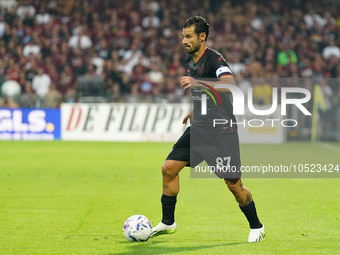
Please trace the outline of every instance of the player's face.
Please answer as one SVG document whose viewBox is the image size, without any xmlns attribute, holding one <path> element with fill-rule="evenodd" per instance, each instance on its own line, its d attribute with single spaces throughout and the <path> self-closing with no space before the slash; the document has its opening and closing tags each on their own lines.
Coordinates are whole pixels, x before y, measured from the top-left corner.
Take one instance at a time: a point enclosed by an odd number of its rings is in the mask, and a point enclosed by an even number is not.
<svg viewBox="0 0 340 255">
<path fill-rule="evenodd" d="M 183 37 L 183 41 L 182 42 L 185 47 L 185 49 L 186 53 L 190 54 L 194 54 L 195 53 L 199 50 L 201 46 L 201 42 L 198 35 L 194 32 L 195 28 L 193 24 L 192 26 L 185 28 L 183 28 L 183 32 L 182 33 Z"/>
</svg>

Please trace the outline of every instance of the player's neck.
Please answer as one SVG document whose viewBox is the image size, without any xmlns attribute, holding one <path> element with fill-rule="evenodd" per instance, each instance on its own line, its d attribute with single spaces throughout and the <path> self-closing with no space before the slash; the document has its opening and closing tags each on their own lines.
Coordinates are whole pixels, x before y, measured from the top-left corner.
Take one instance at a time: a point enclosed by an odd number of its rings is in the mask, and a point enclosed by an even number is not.
<svg viewBox="0 0 340 255">
<path fill-rule="evenodd" d="M 193 54 L 193 59 L 194 63 L 197 63 L 200 59 L 207 49 L 207 46 L 204 44 L 202 44 L 202 45 L 198 51 Z"/>
</svg>

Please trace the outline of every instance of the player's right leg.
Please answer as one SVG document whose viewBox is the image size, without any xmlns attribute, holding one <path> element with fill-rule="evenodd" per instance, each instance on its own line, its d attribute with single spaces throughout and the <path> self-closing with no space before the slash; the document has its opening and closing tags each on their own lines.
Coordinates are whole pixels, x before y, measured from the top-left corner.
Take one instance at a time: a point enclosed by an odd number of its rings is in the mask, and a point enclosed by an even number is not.
<svg viewBox="0 0 340 255">
<path fill-rule="evenodd" d="M 176 223 L 174 217 L 175 207 L 177 200 L 177 195 L 179 191 L 179 176 L 178 174 L 189 162 L 172 160 L 168 160 L 162 165 L 163 187 L 163 194 L 161 199 L 162 205 L 162 215 L 163 213 L 162 221 L 155 227 L 154 227 L 152 232 L 151 237 L 153 237 L 164 234 L 172 234 L 176 232 L 177 228 Z"/>
<path fill-rule="evenodd" d="M 187 164 L 188 166 L 188 162 L 184 161 L 168 160 L 166 160 L 162 167 L 163 187 L 163 195 L 170 196 L 176 196 L 179 192 L 179 176 L 178 174 Z"/>
<path fill-rule="evenodd" d="M 157 226 L 153 228 L 153 232 L 151 233 L 151 237 L 152 237 L 164 234 L 170 234 L 175 233 L 177 228 L 174 217 L 175 208 L 177 200 L 177 195 L 179 191 L 179 177 L 178 173 L 186 166 L 189 165 L 190 159 L 190 127 L 186 129 L 186 130 L 173 147 L 166 160 L 162 167 L 163 187 L 163 193 L 161 198 L 162 208 L 162 213 L 163 215 L 162 220 Z"/>
</svg>

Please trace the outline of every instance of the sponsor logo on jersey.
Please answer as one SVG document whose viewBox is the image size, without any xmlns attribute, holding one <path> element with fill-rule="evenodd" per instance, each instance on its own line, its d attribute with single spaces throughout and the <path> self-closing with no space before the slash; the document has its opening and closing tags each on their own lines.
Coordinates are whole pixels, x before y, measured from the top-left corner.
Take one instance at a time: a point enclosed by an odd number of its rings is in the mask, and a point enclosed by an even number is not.
<svg viewBox="0 0 340 255">
<path fill-rule="evenodd" d="M 213 92 L 213 94 L 211 93 L 211 92 L 204 88 L 199 88 L 202 90 L 206 92 L 213 100 L 215 104 L 216 107 L 217 105 L 217 103 L 213 95 L 214 93 L 217 98 L 218 98 L 219 101 L 221 106 L 222 106 L 222 102 L 220 97 L 216 90 L 212 87 L 211 86 L 201 82 L 197 82 L 200 84 L 206 87 Z"/>
<path fill-rule="evenodd" d="M 201 97 L 197 95 L 191 97 L 193 98 L 191 99 L 196 100 L 201 100 Z"/>
</svg>

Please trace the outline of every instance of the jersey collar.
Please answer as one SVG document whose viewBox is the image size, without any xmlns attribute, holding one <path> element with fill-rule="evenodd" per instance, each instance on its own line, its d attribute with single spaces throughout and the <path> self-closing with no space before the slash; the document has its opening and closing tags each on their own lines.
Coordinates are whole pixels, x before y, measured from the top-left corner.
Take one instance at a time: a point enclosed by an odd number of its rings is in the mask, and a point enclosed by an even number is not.
<svg viewBox="0 0 340 255">
<path fill-rule="evenodd" d="M 203 60 L 203 58 L 207 53 L 209 49 L 208 46 L 205 51 L 197 62 L 193 64 L 197 64 L 202 58 Z"/>
</svg>

